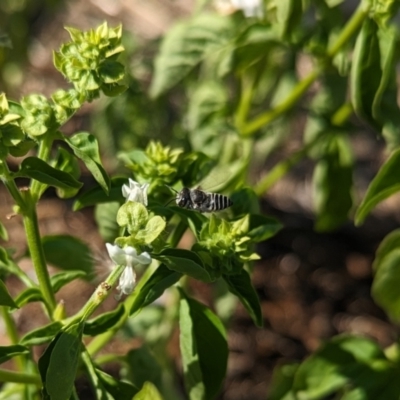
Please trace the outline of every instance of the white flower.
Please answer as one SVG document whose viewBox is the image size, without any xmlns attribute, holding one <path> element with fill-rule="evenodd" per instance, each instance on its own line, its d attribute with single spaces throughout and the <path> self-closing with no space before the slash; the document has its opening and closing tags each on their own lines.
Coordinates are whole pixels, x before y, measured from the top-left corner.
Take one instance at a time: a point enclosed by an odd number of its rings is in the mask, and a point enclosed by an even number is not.
<svg viewBox="0 0 400 400">
<path fill-rule="evenodd" d="M 149 185 L 148 183 L 141 185 L 137 182 L 129 178 L 129 185 L 124 184 L 122 187 L 122 193 L 126 200 L 127 201 L 139 202 L 140 203 L 146 206 L 147 206 L 148 203 L 147 198 L 147 192 Z"/>
<path fill-rule="evenodd" d="M 106 247 L 110 257 L 116 265 L 124 265 L 126 266 L 121 275 L 119 280 L 119 284 L 117 288 L 121 292 L 117 297 L 118 301 L 122 296 L 123 294 L 128 295 L 132 292 L 135 286 L 136 280 L 136 275 L 134 267 L 140 265 L 149 265 L 152 260 L 150 255 L 146 252 L 144 252 L 138 255 L 136 249 L 130 246 L 124 248 L 120 248 L 119 246 L 106 243 Z"/>
<path fill-rule="evenodd" d="M 261 0 L 230 0 L 233 7 L 237 9 L 241 9 L 246 17 L 262 17 L 263 13 L 263 1 Z"/>
</svg>

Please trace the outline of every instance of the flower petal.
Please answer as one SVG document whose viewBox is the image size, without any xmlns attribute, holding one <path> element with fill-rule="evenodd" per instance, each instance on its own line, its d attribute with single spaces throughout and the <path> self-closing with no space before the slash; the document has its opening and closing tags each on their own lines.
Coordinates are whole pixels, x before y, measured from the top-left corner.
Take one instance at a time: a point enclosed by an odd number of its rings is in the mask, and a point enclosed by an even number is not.
<svg viewBox="0 0 400 400">
<path fill-rule="evenodd" d="M 126 265 L 126 255 L 124 249 L 121 249 L 119 246 L 110 244 L 111 243 L 106 243 L 106 247 L 109 255 L 113 262 L 118 265 Z"/>
</svg>

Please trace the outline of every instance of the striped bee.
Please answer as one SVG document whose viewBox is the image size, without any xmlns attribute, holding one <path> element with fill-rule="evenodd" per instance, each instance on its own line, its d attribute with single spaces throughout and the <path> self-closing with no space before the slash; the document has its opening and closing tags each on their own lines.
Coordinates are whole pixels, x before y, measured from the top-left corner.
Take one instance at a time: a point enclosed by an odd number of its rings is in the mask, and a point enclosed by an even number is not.
<svg viewBox="0 0 400 400">
<path fill-rule="evenodd" d="M 221 211 L 233 205 L 232 201 L 228 197 L 218 193 L 210 193 L 202 191 L 198 188 L 194 189 L 190 189 L 185 187 L 181 191 L 177 192 L 176 200 L 176 204 L 180 207 L 184 208 L 191 209 L 201 212 L 208 212 Z"/>
</svg>

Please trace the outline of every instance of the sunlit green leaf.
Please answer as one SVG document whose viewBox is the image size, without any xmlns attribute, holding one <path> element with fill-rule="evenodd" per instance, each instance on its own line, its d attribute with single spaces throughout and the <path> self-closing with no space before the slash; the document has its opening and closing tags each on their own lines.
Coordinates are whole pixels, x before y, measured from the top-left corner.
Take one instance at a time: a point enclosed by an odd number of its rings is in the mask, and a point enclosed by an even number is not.
<svg viewBox="0 0 400 400">
<path fill-rule="evenodd" d="M 400 182 L 397 175 L 400 167 L 400 150 L 393 152 L 387 161 L 382 166 L 370 184 L 363 200 L 357 210 L 355 218 L 355 222 L 358 226 L 364 221 L 366 217 L 377 204 L 400 190 Z"/>
<path fill-rule="evenodd" d="M 71 270 L 73 271 L 67 271 L 58 273 L 52 276 L 51 277 L 51 285 L 54 293 L 56 293 L 65 285 L 79 278 L 87 279 L 88 278 L 86 272 L 79 270 L 75 271 Z"/>
<path fill-rule="evenodd" d="M 145 382 L 145 383 L 142 389 L 134 396 L 132 400 L 163 400 L 163 398 L 157 389 L 153 384 L 149 382 Z"/>
<path fill-rule="evenodd" d="M 29 353 L 29 349 L 26 347 L 22 345 L 12 345 L 10 346 L 0 346 L 0 363 L 3 363 L 8 360 L 16 356 L 27 354 Z"/>
<path fill-rule="evenodd" d="M 219 391 L 225 374 L 227 365 L 228 349 L 225 330 L 221 322 L 215 314 L 209 309 L 200 303 L 194 300 L 189 298 L 181 291 L 180 312 L 179 320 L 180 330 L 180 346 L 183 362 L 183 368 L 186 388 L 190 400 L 207 399 L 215 398 Z"/>
<path fill-rule="evenodd" d="M 100 185 L 106 193 L 109 193 L 110 185 L 110 180 L 102 165 L 100 157 L 98 143 L 96 137 L 86 132 L 80 132 L 68 138 L 65 138 L 65 140 L 71 148 L 76 156 L 81 159 L 92 174 L 95 179 Z"/>
<path fill-rule="evenodd" d="M 201 259 L 197 255 L 197 254 L 191 251 L 182 249 L 164 249 L 161 253 L 157 254 L 152 254 L 152 258 L 153 257 L 162 262 L 170 269 L 177 272 L 188 275 L 194 278 L 207 282 L 211 281 L 210 275 L 208 273 L 204 268 Z"/>
<path fill-rule="evenodd" d="M 41 292 L 39 288 L 33 287 L 24 290 L 16 297 L 15 302 L 18 306 L 19 307 L 21 307 L 26 304 L 32 302 L 43 301 L 43 297 Z"/>
<path fill-rule="evenodd" d="M 74 324 L 67 327 L 55 338 L 53 343 L 48 347 L 43 356 L 45 360 L 48 356 L 48 364 L 46 369 L 44 385 L 46 391 L 52 400 L 64 400 L 69 397 L 72 392 L 79 361 L 79 356 L 81 352 L 81 342 L 82 338 L 83 324 Z M 45 354 L 50 351 L 49 355 Z"/>
<path fill-rule="evenodd" d="M 29 346 L 42 344 L 48 342 L 52 339 L 58 334 L 61 329 L 63 325 L 60 321 L 55 321 L 43 326 L 28 333 L 22 337 L 20 342 L 22 345 Z"/>
<path fill-rule="evenodd" d="M 85 322 L 83 333 L 90 336 L 96 336 L 114 327 L 120 321 L 123 316 L 125 312 L 124 305 L 121 303 L 117 308 L 111 311 L 101 314 L 93 319 Z"/>
<path fill-rule="evenodd" d="M 174 86 L 186 76 L 208 54 L 221 50 L 223 46 L 227 43 L 232 26 L 229 18 L 215 14 L 202 13 L 189 21 L 179 23 L 169 30 L 163 41 L 159 54 L 155 61 L 155 75 L 150 90 L 153 97 L 159 96 Z"/>
<path fill-rule="evenodd" d="M 52 167 L 42 160 L 38 158 L 34 157 L 29 157 L 22 160 L 20 171 L 18 172 L 18 176 L 23 176 L 31 178 L 45 184 L 63 189 L 78 189 L 83 185 L 78 181 L 70 174 L 56 169 Z"/>
<path fill-rule="evenodd" d="M 150 304 L 162 295 L 166 289 L 174 284 L 179 281 L 183 274 L 174 271 L 168 268 L 162 263 L 149 278 L 145 283 L 140 289 L 135 289 L 139 291 L 135 293 L 135 298 L 130 311 L 130 315 Z"/>
<path fill-rule="evenodd" d="M 263 325 L 263 319 L 260 301 L 256 292 L 251 282 L 249 274 L 246 270 L 242 269 L 241 273 L 236 275 L 228 275 L 222 277 L 226 282 L 230 291 L 237 296 L 248 312 L 257 326 L 262 327 Z"/>
</svg>

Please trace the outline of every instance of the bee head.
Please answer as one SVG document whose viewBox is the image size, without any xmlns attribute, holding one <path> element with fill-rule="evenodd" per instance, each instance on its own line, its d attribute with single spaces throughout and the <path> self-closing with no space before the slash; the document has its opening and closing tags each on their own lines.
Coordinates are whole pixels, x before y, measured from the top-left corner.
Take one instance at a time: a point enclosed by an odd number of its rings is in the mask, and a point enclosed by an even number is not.
<svg viewBox="0 0 400 400">
<path fill-rule="evenodd" d="M 188 208 L 191 202 L 190 191 L 188 188 L 184 188 L 179 192 L 177 192 L 176 200 L 176 204 L 180 207 Z"/>
</svg>

